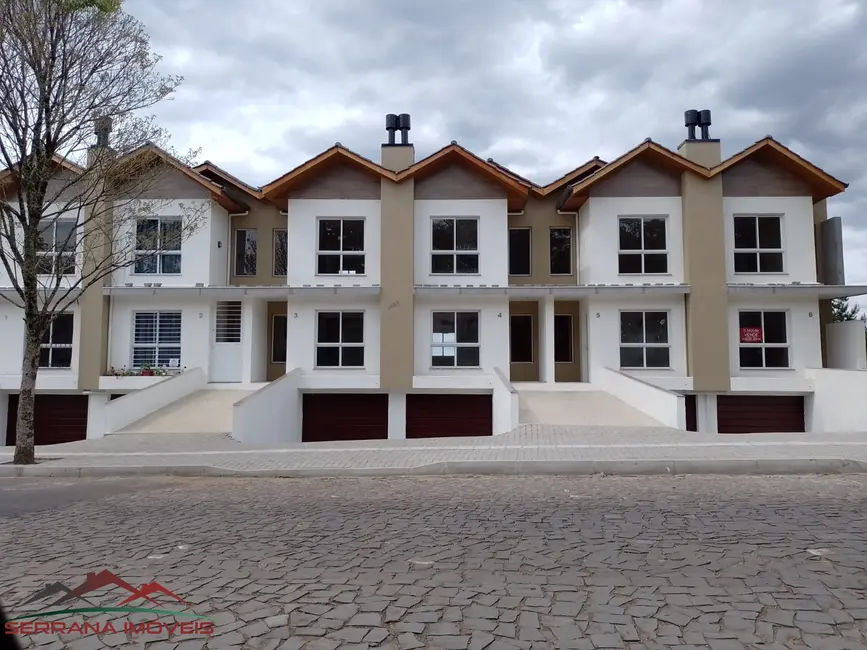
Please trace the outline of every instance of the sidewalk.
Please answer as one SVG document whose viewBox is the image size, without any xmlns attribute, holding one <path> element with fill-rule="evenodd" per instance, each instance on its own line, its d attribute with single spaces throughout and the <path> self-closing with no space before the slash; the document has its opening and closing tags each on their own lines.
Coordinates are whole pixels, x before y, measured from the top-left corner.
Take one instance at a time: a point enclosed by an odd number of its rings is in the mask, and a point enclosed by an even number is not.
<svg viewBox="0 0 867 650">
<path fill-rule="evenodd" d="M 433 475 L 456 474 L 696 474 L 791 474 L 867 472 L 867 433 L 726 435 L 698 434 L 664 428 L 581 427 L 526 425 L 506 435 L 482 438 L 364 441 L 297 444 L 265 448 L 246 445 L 220 434 L 118 434 L 98 440 L 37 447 L 37 456 L 42 460 L 35 466 L 12 466 L 12 447 L 0 447 L 0 476 L 115 476 L 138 475 L 274 477 Z"/>
</svg>

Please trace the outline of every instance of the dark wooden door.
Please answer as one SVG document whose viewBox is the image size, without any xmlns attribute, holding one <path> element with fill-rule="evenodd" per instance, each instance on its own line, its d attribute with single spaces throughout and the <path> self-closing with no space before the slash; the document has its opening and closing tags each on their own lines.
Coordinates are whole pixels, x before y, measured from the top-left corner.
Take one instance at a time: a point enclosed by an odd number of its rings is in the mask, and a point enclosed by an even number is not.
<svg viewBox="0 0 867 650">
<path fill-rule="evenodd" d="M 685 401 L 686 429 L 687 431 L 696 432 L 698 431 L 697 422 L 697 414 L 696 395 L 692 394 L 685 395 Z"/>
<path fill-rule="evenodd" d="M 719 395 L 717 399 L 717 409 L 718 431 L 722 433 L 756 433 L 805 432 L 805 408 L 803 396 L 766 396 L 744 395 Z"/>
<path fill-rule="evenodd" d="M 34 422 L 35 444 L 40 445 L 57 444 L 77 441 L 86 439 L 88 415 L 88 397 L 84 395 L 62 395 L 38 394 L 35 400 L 35 413 Z M 19 394 L 10 394 L 8 402 L 6 445 L 15 445 Z"/>
<path fill-rule="evenodd" d="M 388 439 L 388 394 L 376 394 L 308 393 L 302 396 L 302 442 L 311 442 Z"/>
<path fill-rule="evenodd" d="M 444 394 L 408 394 L 406 405 L 406 438 L 489 436 L 493 434 L 492 395 Z"/>
</svg>

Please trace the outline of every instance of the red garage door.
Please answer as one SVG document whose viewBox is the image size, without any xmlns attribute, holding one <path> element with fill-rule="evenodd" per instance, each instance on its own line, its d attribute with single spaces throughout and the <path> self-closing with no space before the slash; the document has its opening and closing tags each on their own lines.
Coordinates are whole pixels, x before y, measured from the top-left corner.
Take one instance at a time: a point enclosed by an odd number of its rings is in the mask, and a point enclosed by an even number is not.
<svg viewBox="0 0 867 650">
<path fill-rule="evenodd" d="M 302 442 L 309 442 L 388 439 L 388 394 L 341 394 L 311 393 L 303 395 L 302 416 Z"/>
<path fill-rule="evenodd" d="M 719 395 L 717 399 L 717 409 L 718 429 L 719 433 L 756 433 L 805 432 L 805 409 L 803 396 L 761 396 Z"/>
<path fill-rule="evenodd" d="M 408 394 L 406 405 L 406 438 L 489 436 L 493 434 L 492 395 L 440 394 Z"/>
<path fill-rule="evenodd" d="M 84 395 L 59 395 L 37 394 L 35 402 L 35 415 L 34 419 L 35 441 L 37 445 L 57 444 L 77 441 L 86 439 L 88 415 L 88 397 Z M 6 444 L 10 446 L 15 445 L 19 394 L 11 394 L 8 403 Z"/>
</svg>

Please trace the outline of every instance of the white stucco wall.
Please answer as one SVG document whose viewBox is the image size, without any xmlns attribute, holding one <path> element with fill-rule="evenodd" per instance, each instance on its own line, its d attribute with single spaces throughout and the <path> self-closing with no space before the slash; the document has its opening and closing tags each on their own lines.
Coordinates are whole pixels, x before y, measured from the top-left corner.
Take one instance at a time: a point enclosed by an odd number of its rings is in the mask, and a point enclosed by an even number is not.
<svg viewBox="0 0 867 650">
<path fill-rule="evenodd" d="M 806 398 L 806 415 L 808 431 L 815 433 L 860 432 L 867 430 L 867 402 L 863 399 L 867 391 L 867 372 L 855 370 L 827 369 L 806 370 L 807 378 L 814 382 L 815 392 Z"/>
<path fill-rule="evenodd" d="M 133 264 L 117 271 L 113 275 L 113 283 L 118 286 L 128 282 L 141 287 L 144 283 L 160 282 L 165 286 L 193 286 L 198 283 L 206 285 L 211 284 L 212 274 L 212 263 L 217 264 L 216 257 L 226 255 L 226 247 L 217 249 L 212 238 L 211 227 L 217 227 L 220 232 L 225 232 L 226 225 L 212 224 L 213 215 L 223 209 L 213 208 L 211 199 L 181 199 L 172 201 L 158 200 L 141 200 L 152 205 L 148 212 L 148 216 L 172 217 L 182 217 L 185 223 L 196 223 L 195 231 L 181 243 L 181 274 L 135 274 Z M 134 248 L 135 220 L 123 215 L 129 212 L 122 200 L 115 203 L 115 210 L 119 218 L 115 236 L 123 249 L 131 252 Z M 218 284 L 222 285 L 226 284 L 225 275 Z M 136 208 L 136 214 L 142 215 L 142 208 Z"/>
<path fill-rule="evenodd" d="M 10 390 L 17 391 L 20 386 L 25 337 L 23 311 L 0 299 L 0 341 L 4 342 L 0 348 L 0 390 Z M 73 313 L 73 354 L 70 369 L 40 368 L 37 378 L 37 390 L 76 390 L 78 383 L 78 374 L 80 330 L 80 310 L 74 306 L 67 311 Z"/>
<path fill-rule="evenodd" d="M 365 299 L 353 299 L 347 296 L 341 296 L 337 299 L 331 299 L 290 302 L 288 307 L 287 346 L 287 369 L 298 368 L 309 377 L 325 377 L 326 383 L 330 382 L 329 377 L 335 378 L 333 385 L 339 387 L 341 378 L 363 375 L 378 377 L 380 365 L 380 320 L 378 296 Z M 360 311 L 364 313 L 364 358 L 365 366 L 361 368 L 315 368 L 316 329 L 317 315 L 319 311 Z"/>
<path fill-rule="evenodd" d="M 414 375 L 448 376 L 461 377 L 491 375 L 496 367 L 508 374 L 509 364 L 509 302 L 507 297 L 471 297 L 463 296 L 435 297 L 416 297 L 414 320 L 415 324 L 414 339 L 415 352 Z M 439 311 L 478 311 L 480 315 L 479 330 L 480 348 L 480 368 L 461 367 L 447 368 L 431 368 L 432 331 L 432 314 Z M 486 378 L 484 385 L 489 387 L 490 383 Z"/>
<path fill-rule="evenodd" d="M 590 198 L 580 210 L 578 221 L 578 263 L 580 284 L 624 284 L 641 282 L 684 283 L 682 208 L 682 199 L 678 197 L 627 197 L 609 198 Z M 668 273 L 648 275 L 619 275 L 618 270 L 619 228 L 618 217 L 664 217 L 666 221 L 666 243 L 668 255 Z"/>
<path fill-rule="evenodd" d="M 503 199 L 484 200 L 416 200 L 414 204 L 415 246 L 414 250 L 415 284 L 508 285 L 508 238 L 507 201 Z M 431 274 L 432 220 L 437 217 L 457 217 L 478 218 L 479 274 L 464 275 Z"/>
<path fill-rule="evenodd" d="M 230 231 L 230 219 L 226 210 L 214 202 L 211 207 L 211 218 L 207 228 L 210 240 L 209 249 L 209 264 L 210 272 L 209 285 L 214 286 L 224 286 L 228 284 L 229 255 L 232 250 L 232 245 Z"/>
<path fill-rule="evenodd" d="M 814 227 L 811 197 L 725 197 L 723 202 L 725 225 L 725 235 L 727 282 L 771 283 L 813 283 L 817 281 L 814 241 Z M 784 265 L 784 273 L 754 273 L 743 274 L 734 272 L 734 219 L 736 215 L 781 216 Z"/>
<path fill-rule="evenodd" d="M 108 356 L 108 366 L 117 368 L 130 366 L 132 361 L 133 333 L 133 313 L 137 311 L 181 311 L 181 365 L 188 369 L 201 368 L 207 376 L 209 369 L 209 356 L 213 338 L 213 312 L 215 305 L 211 301 L 193 297 L 165 297 L 153 296 L 146 300 L 121 296 L 113 298 L 110 323 L 110 338 Z"/>
<path fill-rule="evenodd" d="M 818 306 L 818 300 L 779 300 L 777 296 L 773 301 L 765 297 L 738 297 L 737 300 L 731 299 L 729 305 L 729 336 L 731 371 L 732 377 L 748 377 L 753 379 L 750 385 L 756 385 L 755 390 L 772 390 L 780 384 L 776 378 L 791 379 L 803 376 L 803 370 L 807 368 L 822 368 L 820 328 Z M 739 314 L 741 310 L 770 311 L 785 310 L 787 314 L 787 336 L 789 343 L 790 369 L 757 369 L 753 368 L 741 369 L 739 361 Z"/>
<path fill-rule="evenodd" d="M 620 311 L 666 311 L 669 315 L 670 368 L 623 369 L 623 373 L 669 389 L 686 389 L 691 387 L 691 380 L 687 375 L 684 296 L 671 295 L 654 297 L 645 295 L 620 300 L 595 298 L 582 301 L 583 324 L 581 335 L 587 343 L 586 350 L 581 347 L 589 376 L 586 381 L 594 382 L 603 372 L 604 367 L 620 371 Z"/>
<path fill-rule="evenodd" d="M 367 286 L 380 284 L 381 273 L 380 269 L 381 215 L 379 200 L 333 200 L 291 199 L 288 208 L 288 260 L 287 283 L 292 286 L 307 285 L 358 285 Z M 319 218 L 364 218 L 365 275 L 317 275 L 318 222 Z"/>
</svg>

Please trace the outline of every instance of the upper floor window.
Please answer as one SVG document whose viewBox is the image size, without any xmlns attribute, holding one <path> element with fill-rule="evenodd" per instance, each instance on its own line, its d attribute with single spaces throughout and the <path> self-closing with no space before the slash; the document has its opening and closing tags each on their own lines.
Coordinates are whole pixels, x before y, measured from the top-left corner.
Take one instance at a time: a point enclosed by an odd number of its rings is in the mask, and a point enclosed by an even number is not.
<svg viewBox="0 0 867 650">
<path fill-rule="evenodd" d="M 235 247 L 234 274 L 237 276 L 252 276 L 256 275 L 257 269 L 257 241 L 258 235 L 256 229 L 240 229 L 235 231 Z"/>
<path fill-rule="evenodd" d="M 789 368 L 789 355 L 787 335 L 787 315 L 785 311 L 740 311 L 739 316 L 739 367 L 744 368 Z"/>
<path fill-rule="evenodd" d="M 433 312 L 431 365 L 435 368 L 442 367 L 479 367 L 480 361 L 479 312 L 449 312 Z"/>
<path fill-rule="evenodd" d="M 132 362 L 131 367 L 140 368 L 145 365 L 163 367 L 180 367 L 181 351 L 181 328 L 182 318 L 181 311 L 149 311 L 147 312 L 135 312 L 134 317 Z"/>
<path fill-rule="evenodd" d="M 618 274 L 663 274 L 668 273 L 668 258 L 666 238 L 666 220 L 661 217 L 620 217 L 619 222 L 619 241 Z"/>
<path fill-rule="evenodd" d="M 572 275 L 572 228 L 550 228 L 550 275 Z"/>
<path fill-rule="evenodd" d="M 622 311 L 620 315 L 620 368 L 670 368 L 670 349 L 667 312 Z"/>
<path fill-rule="evenodd" d="M 71 275 L 75 273 L 75 252 L 77 240 L 77 224 L 75 220 L 57 219 L 49 219 L 44 225 L 40 225 L 39 238 L 37 253 L 37 273 L 45 275 Z"/>
<path fill-rule="evenodd" d="M 511 228 L 509 231 L 509 275 L 514 276 L 527 276 L 531 275 L 531 228 Z"/>
<path fill-rule="evenodd" d="M 323 218 L 318 220 L 318 241 L 317 274 L 324 275 L 353 274 L 365 274 L 365 249 L 364 220 L 357 218 Z"/>
<path fill-rule="evenodd" d="M 478 218 L 433 218 L 432 223 L 432 233 L 431 274 L 479 274 Z"/>
<path fill-rule="evenodd" d="M 341 312 L 317 312 L 316 353 L 315 363 L 316 367 L 364 367 L 364 312 L 351 311 Z"/>
<path fill-rule="evenodd" d="M 179 217 L 162 217 L 158 218 L 138 219 L 136 226 L 136 243 L 134 273 L 139 274 L 181 274 L 181 252 L 182 224 Z"/>
<path fill-rule="evenodd" d="M 40 345 L 39 368 L 71 368 L 73 341 L 73 313 L 60 313 L 55 316 L 44 335 Z"/>
<path fill-rule="evenodd" d="M 273 232 L 273 275 L 276 277 L 284 277 L 287 275 L 288 263 L 288 233 L 287 229 L 275 229 Z"/>
<path fill-rule="evenodd" d="M 780 216 L 734 216 L 734 272 L 739 273 L 780 273 L 784 272 L 782 237 L 782 220 Z"/>
</svg>

